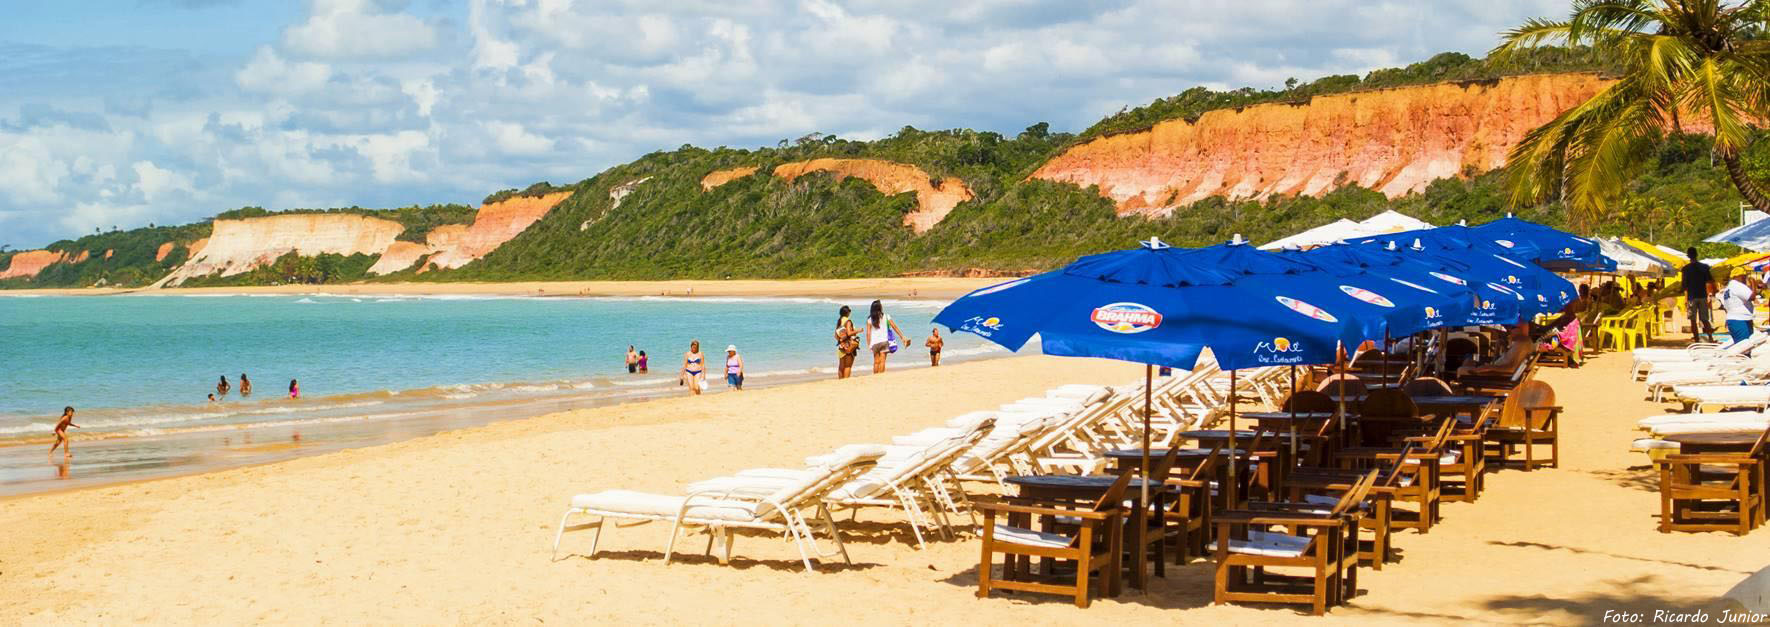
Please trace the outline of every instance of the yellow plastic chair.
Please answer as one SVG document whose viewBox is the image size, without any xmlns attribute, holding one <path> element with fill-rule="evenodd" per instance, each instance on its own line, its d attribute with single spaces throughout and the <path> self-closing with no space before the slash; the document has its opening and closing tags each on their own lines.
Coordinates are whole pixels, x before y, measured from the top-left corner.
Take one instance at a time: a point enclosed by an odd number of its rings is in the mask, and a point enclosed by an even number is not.
<svg viewBox="0 0 1770 627">
<path fill-rule="evenodd" d="M 1644 307 L 1638 306 L 1622 310 L 1614 315 L 1599 317 L 1597 336 L 1599 349 L 1609 348 L 1626 351 L 1646 344 L 1646 323 L 1643 318 Z"/>
</svg>

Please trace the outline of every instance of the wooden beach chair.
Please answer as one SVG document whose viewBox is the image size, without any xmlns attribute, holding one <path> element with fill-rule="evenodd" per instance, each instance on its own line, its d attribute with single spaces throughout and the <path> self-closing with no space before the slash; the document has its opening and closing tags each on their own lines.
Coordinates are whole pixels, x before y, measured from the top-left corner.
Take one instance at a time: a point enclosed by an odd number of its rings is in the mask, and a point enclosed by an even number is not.
<svg viewBox="0 0 1770 627">
<path fill-rule="evenodd" d="M 1770 489 L 1764 459 L 1770 428 L 1766 428 L 1747 453 L 1674 454 L 1666 456 L 1660 466 L 1661 532 L 1686 531 L 1727 531 L 1742 536 L 1765 523 Z"/>
<path fill-rule="evenodd" d="M 1213 603 L 1241 602 L 1307 604 L 1314 615 L 1324 615 L 1328 607 L 1343 603 L 1357 591 L 1357 522 L 1361 515 L 1356 505 L 1362 502 L 1377 478 L 1376 470 L 1363 475 L 1331 509 L 1321 514 L 1279 510 L 1230 510 L 1214 514 L 1217 531 L 1213 546 L 1216 563 Z M 1310 571 L 1310 575 L 1298 576 L 1268 572 L 1276 568 L 1294 568 Z M 1297 531 L 1291 534 L 1271 530 L 1275 528 Z"/>
<path fill-rule="evenodd" d="M 978 598 L 987 598 L 992 589 L 1002 589 L 1068 595 L 1079 608 L 1088 608 L 1092 598 L 1092 585 L 1097 577 L 1107 595 L 1120 593 L 1123 528 L 1123 499 L 1133 472 L 1122 473 L 1091 509 L 1075 510 L 980 497 L 974 504 L 983 515 L 980 564 L 978 570 Z M 1064 585 L 1033 580 L 1031 561 L 1034 557 L 1071 561 L 1075 564 L 1073 579 Z M 1076 521 L 1073 535 L 1033 530 L 1032 516 L 1070 517 Z M 995 554 L 1004 555 L 1001 577 L 992 576 Z"/>
<path fill-rule="evenodd" d="M 1492 446 L 1488 450 L 1494 454 L 1493 461 L 1502 465 L 1511 461 L 1512 456 L 1520 449 L 1523 453 L 1523 469 L 1527 471 L 1543 466 L 1558 467 L 1559 455 L 1558 431 L 1560 407 L 1556 406 L 1553 388 L 1543 381 L 1529 380 L 1508 394 L 1498 421 L 1483 433 L 1484 441 Z M 1549 445 L 1550 453 L 1548 460 L 1538 459 L 1535 448 L 1540 445 Z"/>
</svg>

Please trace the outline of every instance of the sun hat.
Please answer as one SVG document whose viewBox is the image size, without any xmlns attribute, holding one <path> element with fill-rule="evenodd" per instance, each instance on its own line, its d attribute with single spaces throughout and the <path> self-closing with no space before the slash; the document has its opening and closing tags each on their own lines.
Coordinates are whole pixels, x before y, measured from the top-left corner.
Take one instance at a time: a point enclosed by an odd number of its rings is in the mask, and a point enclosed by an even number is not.
<svg viewBox="0 0 1770 627">
<path fill-rule="evenodd" d="M 737 352 L 737 348 L 735 344 L 727 345 L 726 352 Z"/>
</svg>

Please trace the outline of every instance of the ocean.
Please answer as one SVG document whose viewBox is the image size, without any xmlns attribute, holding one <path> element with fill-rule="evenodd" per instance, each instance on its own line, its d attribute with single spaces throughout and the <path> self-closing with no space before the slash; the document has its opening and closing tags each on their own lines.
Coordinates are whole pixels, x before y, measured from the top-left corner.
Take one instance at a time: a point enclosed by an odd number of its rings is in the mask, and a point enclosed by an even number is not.
<svg viewBox="0 0 1770 627">
<path fill-rule="evenodd" d="M 868 302 L 812 298 L 754 298 L 249 295 L 0 296 L 0 494 L 52 490 L 71 481 L 115 481 L 251 463 L 401 439 L 497 420 L 685 392 L 675 376 L 690 339 L 699 339 L 709 363 L 710 392 L 724 393 L 724 347 L 735 344 L 746 362 L 747 387 L 834 376 L 835 354 L 831 333 L 839 306 L 847 303 L 863 319 Z M 892 368 L 928 366 L 927 351 L 920 347 L 941 301 L 885 301 L 886 310 L 915 341 L 892 358 Z M 71 464 L 43 456 L 63 405 L 77 407 L 76 452 Z M 945 356 L 962 360 L 1006 352 L 969 335 L 948 336 Z M 629 344 L 648 353 L 650 374 L 627 374 L 623 357 Z M 234 389 L 214 404 L 206 400 L 224 375 Z M 238 395 L 242 372 L 255 384 L 251 398 Z M 299 379 L 301 399 L 290 400 L 287 392 L 291 379 Z M 855 376 L 871 372 L 863 354 Z"/>
</svg>

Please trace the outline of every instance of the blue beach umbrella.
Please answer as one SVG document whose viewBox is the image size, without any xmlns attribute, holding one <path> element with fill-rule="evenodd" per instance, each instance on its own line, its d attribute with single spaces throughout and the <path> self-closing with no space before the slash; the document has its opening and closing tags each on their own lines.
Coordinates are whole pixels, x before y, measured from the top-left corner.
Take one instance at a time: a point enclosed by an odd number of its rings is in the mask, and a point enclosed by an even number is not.
<svg viewBox="0 0 1770 627">
<path fill-rule="evenodd" d="M 1468 227 L 1452 226 L 1398 233 L 1359 239 L 1356 243 L 1394 244 L 1393 250 L 1421 256 L 1441 263 L 1456 264 L 1466 268 L 1463 278 L 1479 288 L 1486 287 L 1504 296 L 1510 296 L 1519 303 L 1520 315 L 1526 317 L 1560 310 L 1577 295 L 1572 283 L 1533 263 L 1517 258 L 1509 250 L 1470 234 Z"/>
<path fill-rule="evenodd" d="M 1326 293 L 1311 281 L 1326 275 L 1306 265 L 1278 258 L 1249 257 L 1214 249 L 1174 249 L 1153 240 L 1140 248 L 1084 257 L 1061 269 L 980 289 L 954 301 L 933 319 L 953 330 L 973 333 L 1017 352 L 1036 334 L 1045 354 L 1107 358 L 1190 370 L 1207 347 L 1222 367 L 1230 370 L 1258 366 L 1332 362 L 1339 344 L 1361 341 L 1361 322 L 1345 311 L 1335 312 L 1315 303 Z"/>
<path fill-rule="evenodd" d="M 1586 272 L 1614 272 L 1617 266 L 1615 261 L 1604 255 L 1601 246 L 1594 240 L 1577 236 L 1557 229 L 1509 216 L 1473 227 L 1467 227 L 1468 232 L 1509 250 L 1518 256 L 1550 269 Z"/>
<path fill-rule="evenodd" d="M 1432 273 L 1451 276 L 1441 271 L 1448 268 L 1371 246 L 1331 245 L 1309 251 L 1284 253 L 1291 257 L 1316 266 L 1338 278 L 1338 288 L 1350 296 L 1364 300 L 1376 300 L 1388 309 L 1382 317 L 1386 326 L 1382 334 L 1385 340 L 1392 336 L 1403 337 L 1434 328 L 1472 324 L 1469 318 L 1476 308 L 1478 296 L 1473 288 L 1444 281 Z"/>
</svg>

